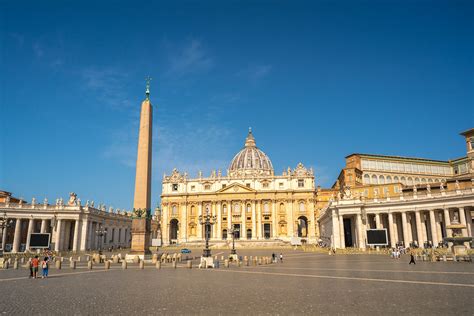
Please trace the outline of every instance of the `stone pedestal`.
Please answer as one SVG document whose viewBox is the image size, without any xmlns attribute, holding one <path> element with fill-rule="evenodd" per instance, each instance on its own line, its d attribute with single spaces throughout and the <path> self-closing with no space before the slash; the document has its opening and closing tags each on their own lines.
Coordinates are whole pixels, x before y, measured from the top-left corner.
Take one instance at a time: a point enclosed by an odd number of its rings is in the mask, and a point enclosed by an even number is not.
<svg viewBox="0 0 474 316">
<path fill-rule="evenodd" d="M 151 227 L 150 219 L 146 218 L 133 218 L 132 221 L 132 229 L 131 234 L 132 232 L 131 251 L 130 255 L 138 255 L 143 261 L 145 256 L 151 254 L 149 249 L 150 245 L 150 225 Z"/>
<path fill-rule="evenodd" d="M 201 257 L 201 261 L 199 265 L 199 268 L 214 268 L 214 266 L 213 257 Z"/>
</svg>

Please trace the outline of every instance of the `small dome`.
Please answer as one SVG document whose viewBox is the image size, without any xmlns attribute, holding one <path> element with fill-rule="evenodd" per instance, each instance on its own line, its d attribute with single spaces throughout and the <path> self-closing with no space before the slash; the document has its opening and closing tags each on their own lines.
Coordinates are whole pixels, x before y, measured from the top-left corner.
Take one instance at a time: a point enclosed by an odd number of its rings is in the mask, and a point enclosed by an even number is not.
<svg viewBox="0 0 474 316">
<path fill-rule="evenodd" d="M 248 135 L 246 139 L 244 148 L 239 152 L 235 156 L 231 162 L 228 171 L 230 176 L 258 175 L 266 175 L 268 176 L 273 175 L 274 171 L 272 164 L 268 156 L 262 151 L 256 147 L 256 143 L 250 128 Z"/>
</svg>

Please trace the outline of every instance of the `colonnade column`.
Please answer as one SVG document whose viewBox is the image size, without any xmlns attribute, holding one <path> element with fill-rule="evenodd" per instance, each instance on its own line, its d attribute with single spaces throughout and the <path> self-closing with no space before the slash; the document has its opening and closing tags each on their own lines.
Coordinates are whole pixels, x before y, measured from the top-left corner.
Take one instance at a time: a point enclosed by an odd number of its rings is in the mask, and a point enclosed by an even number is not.
<svg viewBox="0 0 474 316">
<path fill-rule="evenodd" d="M 88 233 L 89 224 L 88 220 L 85 218 L 83 218 L 82 223 L 81 234 L 81 238 L 80 243 L 79 250 L 83 251 L 87 249 L 87 242 L 88 238 L 89 231 Z"/>
<path fill-rule="evenodd" d="M 344 229 L 344 225 L 343 216 L 341 215 L 339 215 L 339 226 L 340 244 L 340 248 L 345 248 L 345 242 Z"/>
<path fill-rule="evenodd" d="M 434 210 L 430 210 L 429 212 L 430 216 L 430 223 L 432 240 L 432 244 L 436 247 L 438 244 L 438 240 L 437 231 L 435 214 Z"/>
<path fill-rule="evenodd" d="M 33 233 L 34 223 L 34 219 L 31 218 L 29 221 L 28 225 L 27 234 L 27 239 L 26 244 L 25 251 L 29 251 L 30 249 L 31 233 Z"/>
<path fill-rule="evenodd" d="M 262 212 L 261 207 L 262 209 L 262 203 L 263 202 L 259 201 L 257 203 L 257 239 L 262 239 L 262 224 L 261 220 Z"/>
<path fill-rule="evenodd" d="M 73 252 L 77 252 L 79 247 L 79 238 L 80 220 L 78 219 L 77 218 L 74 222 L 74 227 L 73 244 Z"/>
<path fill-rule="evenodd" d="M 177 237 L 180 238 L 180 241 L 183 242 L 187 241 L 187 228 L 188 223 L 187 216 L 187 211 L 188 205 L 185 203 L 183 203 L 181 210 L 181 216 L 180 220 L 181 226 L 180 235 L 182 235 Z M 215 215 L 214 210 L 213 208 L 212 213 L 212 215 Z M 213 237 L 215 237 L 215 234 L 213 234 Z"/>
<path fill-rule="evenodd" d="M 333 236 L 332 245 L 334 249 L 339 248 L 340 248 L 340 237 L 339 226 L 340 228 L 339 222 L 339 218 L 337 214 L 336 215 L 336 210 L 333 210 L 332 213 L 332 222 L 333 230 L 332 234 Z"/>
<path fill-rule="evenodd" d="M 363 235 L 363 226 L 362 221 L 361 214 L 357 214 L 356 216 L 357 226 L 357 235 L 358 247 L 363 249 L 363 248 L 367 247 L 365 245 L 365 239 Z"/>
<path fill-rule="evenodd" d="M 376 229 L 381 229 L 381 225 L 380 216 L 379 214 L 375 214 L 375 219 Z"/>
<path fill-rule="evenodd" d="M 46 219 L 42 219 L 41 222 L 40 234 L 41 233 L 45 233 L 46 231 L 47 220 Z"/>
<path fill-rule="evenodd" d="M 218 210 L 217 211 L 217 237 L 218 239 L 222 239 L 222 204 L 220 201 L 217 206 Z"/>
<path fill-rule="evenodd" d="M 6 240 L 7 234 L 7 229 L 8 229 L 6 226 L 4 229 L 3 227 L 2 234 L 2 242 L 1 247 L 4 252 L 5 249 Z M 8 218 L 6 219 L 7 221 L 8 223 Z"/>
<path fill-rule="evenodd" d="M 232 227 L 233 222 L 232 219 L 232 202 L 230 201 L 228 202 L 227 203 L 227 232 L 229 235 L 229 231 Z"/>
<path fill-rule="evenodd" d="M 254 201 L 252 201 L 252 240 L 255 240 L 257 235 L 256 212 L 256 202 Z"/>
<path fill-rule="evenodd" d="M 469 209 L 468 208 L 466 212 L 467 232 L 467 236 L 471 237 L 473 236 L 472 225 L 472 219 L 471 210 Z"/>
<path fill-rule="evenodd" d="M 62 219 L 58 219 L 57 221 L 56 232 L 55 247 L 55 251 L 60 251 L 61 249 L 60 245 L 61 241 L 61 236 L 62 224 L 63 220 Z"/>
<path fill-rule="evenodd" d="M 389 212 L 388 215 L 389 231 L 390 241 L 390 245 L 393 249 L 395 246 L 395 241 L 394 226 L 393 217 L 393 213 Z"/>
<path fill-rule="evenodd" d="M 467 226 L 466 219 L 466 214 L 464 206 L 459 208 L 460 218 L 460 223 L 463 225 Z M 463 228 L 462 231 L 463 236 L 468 236 L 467 228 Z M 470 244 L 467 242 L 463 243 L 468 247 L 466 248 L 470 248 Z"/>
<path fill-rule="evenodd" d="M 445 226 L 446 236 L 448 237 L 452 237 L 452 230 L 446 228 L 451 225 L 450 217 L 450 213 L 449 209 L 446 208 L 443 210 L 444 214 L 444 218 Z"/>
<path fill-rule="evenodd" d="M 410 243 L 409 235 L 408 233 L 407 216 L 406 212 L 402 212 L 401 214 L 402 224 L 402 230 L 404 243 L 404 247 L 408 247 Z"/>
<path fill-rule="evenodd" d="M 416 230 L 417 234 L 417 239 L 418 245 L 419 247 L 423 247 L 423 237 L 421 223 L 421 216 L 420 211 L 415 211 Z"/>
<path fill-rule="evenodd" d="M 17 217 L 16 221 L 14 234 L 13 247 L 12 252 L 15 253 L 19 252 L 19 249 L 21 240 L 21 219 Z"/>
</svg>

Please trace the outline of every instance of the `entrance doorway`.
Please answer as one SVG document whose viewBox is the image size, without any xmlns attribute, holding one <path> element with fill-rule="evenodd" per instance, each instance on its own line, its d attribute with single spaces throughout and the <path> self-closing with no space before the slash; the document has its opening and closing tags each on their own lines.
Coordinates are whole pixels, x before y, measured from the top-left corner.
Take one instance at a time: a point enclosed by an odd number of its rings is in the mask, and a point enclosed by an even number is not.
<svg viewBox="0 0 474 316">
<path fill-rule="evenodd" d="M 344 231 L 344 235 L 345 247 L 353 247 L 352 232 L 351 219 L 347 218 L 344 218 L 343 221 Z"/>
<path fill-rule="evenodd" d="M 240 224 L 234 224 L 234 238 L 236 239 L 240 239 L 241 234 L 240 231 Z"/>
<path fill-rule="evenodd" d="M 298 219 L 297 236 L 300 237 L 307 237 L 308 225 L 308 221 L 306 217 L 304 216 L 300 216 Z"/>
<path fill-rule="evenodd" d="M 247 239 L 251 239 L 252 237 L 252 230 L 251 229 L 247 229 L 246 236 Z"/>
<path fill-rule="evenodd" d="M 264 233 L 264 238 L 266 239 L 270 239 L 271 235 L 271 224 L 269 223 L 265 223 L 264 225 L 263 223 Z"/>
<path fill-rule="evenodd" d="M 170 232 L 169 234 L 170 242 L 178 239 L 179 227 L 179 223 L 177 219 L 172 219 L 170 222 Z"/>
</svg>

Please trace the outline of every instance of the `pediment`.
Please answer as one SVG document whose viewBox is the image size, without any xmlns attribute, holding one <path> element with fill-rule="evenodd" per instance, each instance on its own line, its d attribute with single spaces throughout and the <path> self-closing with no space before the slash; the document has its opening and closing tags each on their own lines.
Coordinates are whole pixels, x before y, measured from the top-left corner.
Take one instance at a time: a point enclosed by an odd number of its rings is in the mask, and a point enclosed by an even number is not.
<svg viewBox="0 0 474 316">
<path fill-rule="evenodd" d="M 257 191 L 255 190 L 247 187 L 241 184 L 237 183 L 233 183 L 221 189 L 216 192 L 217 193 L 252 193 Z"/>
</svg>

